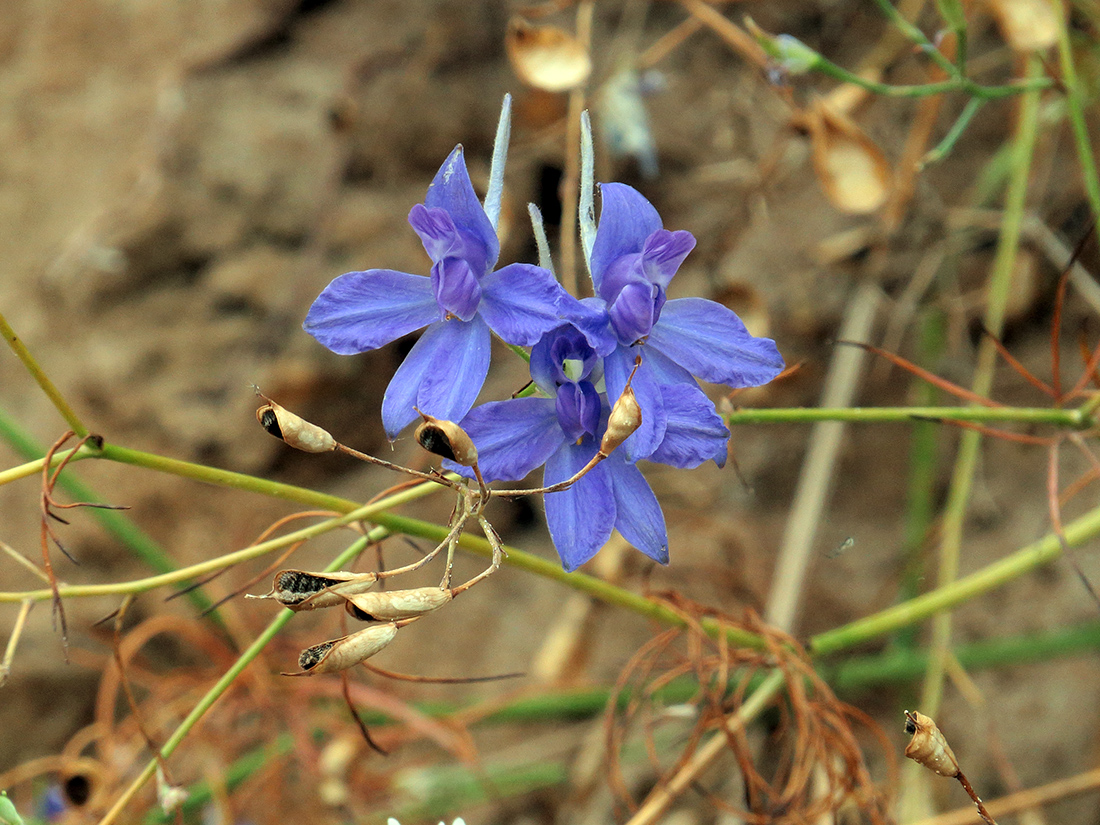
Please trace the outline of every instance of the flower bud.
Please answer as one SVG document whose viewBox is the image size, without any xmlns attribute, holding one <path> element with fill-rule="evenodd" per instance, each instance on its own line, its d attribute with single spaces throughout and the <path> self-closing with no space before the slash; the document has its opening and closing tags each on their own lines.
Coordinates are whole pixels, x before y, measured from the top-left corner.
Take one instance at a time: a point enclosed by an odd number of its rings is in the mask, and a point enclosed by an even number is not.
<svg viewBox="0 0 1100 825">
<path fill-rule="evenodd" d="M 270 400 L 265 398 L 268 403 L 256 410 L 256 417 L 262 427 L 270 434 L 292 447 L 310 453 L 321 453 L 336 450 L 336 441 L 329 433 L 320 427 L 305 420 Z"/>
<path fill-rule="evenodd" d="M 815 51 L 798 39 L 790 35 L 781 34 L 774 37 L 775 51 L 775 58 L 782 69 L 789 74 L 798 75 L 806 73 L 817 67 L 821 61 L 821 56 Z"/>
<path fill-rule="evenodd" d="M 362 621 L 389 621 L 417 617 L 438 609 L 453 599 L 451 590 L 430 586 L 415 589 L 371 592 L 349 596 L 346 600 L 346 610 L 353 617 Z"/>
<path fill-rule="evenodd" d="M 639 428 L 642 422 L 642 412 L 632 388 L 627 386 L 615 403 L 610 413 L 607 427 L 600 446 L 600 454 L 608 455 L 619 446 L 632 434 Z"/>
<path fill-rule="evenodd" d="M 356 573 L 346 572 L 316 573 L 291 569 L 281 571 L 275 575 L 270 593 L 259 596 L 248 594 L 245 598 L 260 599 L 273 599 L 292 610 L 298 612 L 341 605 L 345 602 L 347 596 L 365 592 L 378 580 L 375 573 Z"/>
<path fill-rule="evenodd" d="M 288 673 L 283 675 L 312 675 L 316 673 L 330 673 L 348 669 L 374 655 L 390 643 L 396 637 L 397 625 L 392 623 L 375 624 L 355 633 L 310 647 L 301 652 L 298 662 L 303 671 L 296 673 Z"/>
<path fill-rule="evenodd" d="M 932 718 L 920 713 L 906 710 L 905 731 L 913 736 L 905 750 L 905 756 L 915 761 L 939 775 L 950 778 L 958 776 L 960 771 L 956 758 L 942 733 Z"/>
<path fill-rule="evenodd" d="M 459 425 L 451 421 L 440 419 L 421 413 L 423 420 L 414 433 L 416 440 L 425 450 L 453 461 L 463 466 L 471 467 L 477 463 L 478 455 L 476 447 L 471 439 Z"/>
</svg>

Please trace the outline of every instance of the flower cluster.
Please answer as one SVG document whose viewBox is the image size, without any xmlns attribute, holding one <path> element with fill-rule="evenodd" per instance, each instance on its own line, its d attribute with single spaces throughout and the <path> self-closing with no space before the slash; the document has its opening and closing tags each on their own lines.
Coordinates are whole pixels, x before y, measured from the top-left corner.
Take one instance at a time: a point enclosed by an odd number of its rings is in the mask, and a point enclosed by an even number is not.
<svg viewBox="0 0 1100 825">
<path fill-rule="evenodd" d="M 430 278 L 386 269 L 347 273 L 335 279 L 316 300 L 306 318 L 304 329 L 332 351 L 346 355 L 373 349 L 426 326 L 424 332 L 390 382 L 381 406 L 384 426 L 391 440 L 420 414 L 458 422 L 475 443 L 485 481 L 516 481 L 544 465 L 544 486 L 565 486 L 544 496 L 549 531 L 566 570 L 573 570 L 591 558 L 617 529 L 625 539 L 659 563 L 668 563 L 668 537 L 658 501 L 635 463 L 643 459 L 686 469 L 710 460 L 724 464 L 729 432 L 695 378 L 736 388 L 766 384 L 784 368 L 774 341 L 752 336 L 731 309 L 702 298 L 667 299 L 667 287 L 696 242 L 690 232 L 665 230 L 656 209 L 637 191 L 620 183 L 603 184 L 600 220 L 587 258 L 596 297 L 579 300 L 567 293 L 545 267 L 516 263 L 494 271 L 500 248 L 492 223 L 475 195 L 459 146 L 448 158 L 430 186 L 424 204 L 413 207 L 408 218 L 432 262 Z M 530 372 L 538 394 L 473 406 L 489 367 L 490 331 L 513 346 L 530 347 Z M 613 404 L 630 386 L 641 409 L 641 424 L 617 450 L 594 464 Z M 470 476 L 470 469 L 448 461 L 448 468 Z M 562 484 L 589 467 L 570 487 Z"/>
</svg>

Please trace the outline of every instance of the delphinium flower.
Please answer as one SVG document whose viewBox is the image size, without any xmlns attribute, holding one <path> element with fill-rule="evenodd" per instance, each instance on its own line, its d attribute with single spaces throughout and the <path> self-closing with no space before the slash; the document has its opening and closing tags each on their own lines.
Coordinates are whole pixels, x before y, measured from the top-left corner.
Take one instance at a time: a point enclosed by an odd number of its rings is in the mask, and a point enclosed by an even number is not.
<svg viewBox="0 0 1100 825">
<path fill-rule="evenodd" d="M 347 273 L 334 279 L 313 303 L 304 322 L 305 330 L 330 350 L 339 354 L 354 354 L 378 348 L 409 333 L 427 327 L 391 380 L 382 402 L 382 421 L 390 440 L 417 417 L 417 410 L 440 419 L 458 420 L 471 408 L 484 382 L 490 359 L 490 329 L 510 345 L 531 346 L 546 332 L 562 323 L 563 312 L 578 303 L 559 286 L 550 272 L 537 266 L 515 262 L 493 272 L 499 253 L 499 242 L 490 220 L 474 192 L 460 146 L 451 153 L 429 187 L 424 203 L 413 207 L 408 218 L 432 262 L 430 278 L 383 268 Z"/>
<path fill-rule="evenodd" d="M 460 423 L 477 446 L 481 471 L 487 481 L 515 481 L 545 463 L 543 485 L 549 487 L 571 478 L 591 461 L 598 452 L 610 409 L 607 399 L 595 389 L 600 377 L 599 358 L 582 333 L 571 325 L 563 325 L 548 333 L 532 348 L 530 364 L 532 380 L 546 397 L 527 397 L 487 403 L 473 409 Z M 567 489 L 545 494 L 545 508 L 549 531 L 566 570 L 572 571 L 591 558 L 608 540 L 613 528 L 642 552 L 661 563 L 668 563 L 668 543 L 664 519 L 655 495 L 636 466 L 626 460 L 622 450 L 616 450 Z M 448 468 L 469 475 L 469 471 L 448 461 Z"/>
<path fill-rule="evenodd" d="M 623 391 L 640 351 L 643 360 L 631 383 L 643 413 L 642 427 L 623 444 L 631 460 L 647 458 L 681 467 L 695 466 L 710 458 L 723 465 L 729 432 L 692 376 L 736 388 L 762 385 L 775 377 L 785 365 L 773 340 L 752 336 L 734 312 L 715 302 L 695 297 L 667 300 L 667 287 L 696 242 L 689 231 L 666 231 L 656 210 L 639 192 L 621 183 L 602 184 L 602 208 L 589 261 L 596 297 L 583 301 L 584 311 L 572 319 L 603 358 L 607 394 L 614 399 Z"/>
</svg>

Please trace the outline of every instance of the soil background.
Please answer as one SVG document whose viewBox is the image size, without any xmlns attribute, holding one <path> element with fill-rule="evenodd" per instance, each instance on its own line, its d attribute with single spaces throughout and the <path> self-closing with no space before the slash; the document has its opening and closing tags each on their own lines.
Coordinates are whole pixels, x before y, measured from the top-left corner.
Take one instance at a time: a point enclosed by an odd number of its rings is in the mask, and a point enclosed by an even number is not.
<svg viewBox="0 0 1100 825">
<path fill-rule="evenodd" d="M 563 158 L 565 97 L 525 90 L 509 67 L 503 43 L 512 5 L 488 2 L 217 0 L 129 1 L 4 0 L 0 31 L 0 309 L 80 415 L 109 442 L 365 500 L 396 480 L 341 457 L 294 454 L 255 425 L 252 384 L 357 448 L 424 468 L 428 463 L 405 435 L 390 452 L 378 422 L 381 394 L 411 339 L 354 358 L 330 354 L 300 329 L 310 302 L 333 277 L 351 269 L 384 268 L 427 273 L 427 258 L 405 218 L 452 147 L 462 142 L 475 185 L 484 186 L 502 96 L 516 96 L 501 262 L 536 260 L 524 205 L 539 203 L 554 234 Z M 674 281 L 673 296 L 702 295 L 726 302 L 801 368 L 791 378 L 735 398 L 743 406 L 815 406 L 842 317 L 866 269 L 876 216 L 848 216 L 831 206 L 814 174 L 808 138 L 790 125 L 792 111 L 771 80 L 703 29 L 655 65 L 663 84 L 646 99 L 660 166 L 656 179 L 601 146 L 596 176 L 635 184 L 658 207 L 667 228 L 691 230 L 699 244 Z M 731 614 L 762 609 L 811 428 L 761 424 L 734 428 L 729 465 L 686 472 L 646 467 L 669 523 L 672 563 L 663 569 L 632 552 L 616 572 L 630 588 L 678 592 Z M 949 158 L 919 176 L 909 209 L 874 275 L 884 292 L 874 339 L 914 356 L 913 308 L 902 299 L 916 274 L 934 268 L 947 348 L 931 370 L 968 384 L 995 232 L 958 233 L 952 211 L 972 204 L 980 173 L 1009 135 L 1015 103 L 987 105 Z M 972 674 L 985 705 L 976 708 L 952 685 L 939 718 L 984 797 L 1006 792 L 1005 764 L 1029 787 L 1097 765 L 1100 661 L 1093 655 Z M 907 562 L 902 553 L 910 440 L 907 425 L 849 426 L 802 602 L 800 638 L 890 605 Z M 70 663 L 45 603 L 34 609 L 0 698 L 0 772 L 59 750 L 92 719 L 102 672 L 110 657 L 109 631 L 93 628 L 117 600 L 69 601 Z M 531 670 L 563 611 L 563 590 L 507 567 L 435 619 L 409 628 L 378 663 L 399 672 L 464 676 Z M 108 462 L 83 462 L 73 471 L 108 501 L 120 504 L 181 566 L 240 548 L 293 506 Z M 962 563 L 964 574 L 1004 556 L 1048 531 L 1045 449 L 988 439 L 982 454 Z M 1061 561 L 958 610 L 957 642 L 1056 628 L 1094 618 L 1097 609 L 1069 566 Z M 729 3 L 725 13 L 796 35 L 841 65 L 856 67 L 887 30 L 872 3 L 860 0 Z M 1028 235 L 1005 340 L 1014 355 L 1045 379 L 1050 376 L 1050 323 L 1059 265 Z M 1088 225 L 1068 131 L 1056 122 L 1040 136 L 1028 212 L 1072 245 Z M 585 657 L 550 674 L 567 685 L 608 684 L 655 628 L 629 614 L 606 608 L 589 619 Z M 687 16 L 677 3 L 652 3 L 638 31 L 627 26 L 635 4 L 599 3 L 594 22 L 595 88 L 612 76 L 616 59 L 655 42 Z M 149 573 L 82 511 L 70 511 L 72 525 L 58 527 L 78 566 L 53 553 L 59 576 L 70 584 L 118 581 Z M 0 354 L 0 404 L 43 446 L 55 441 L 65 425 L 14 357 Z M 0 486 L 0 540 L 33 559 L 40 557 L 37 480 Z M 485 757 L 572 753 L 587 727 L 496 733 L 478 740 Z M 892 163 L 898 159 L 916 110 L 911 102 L 876 98 L 854 114 Z M 241 743 L 276 737 L 319 688 L 265 680 L 272 711 L 239 723 Z M 269 821 L 273 799 L 292 792 L 301 806 L 317 798 L 315 777 L 304 767 L 296 784 L 273 774 L 227 805 L 238 821 Z M 507 543 L 553 558 L 539 503 L 498 506 L 492 518 Z M 313 803 L 314 822 L 395 811 L 360 774 L 395 772 L 402 763 L 364 760 L 345 807 Z M 208 685 L 218 672 L 202 647 L 164 638 L 146 650 L 148 674 L 196 673 Z M 899 753 L 903 745 L 900 710 L 920 688 L 914 684 L 844 697 L 880 720 Z M 174 779 L 185 784 L 217 774 L 237 753 L 208 728 L 181 761 Z M 562 799 L 551 793 L 465 811 L 468 821 L 552 821 Z M 299 647 L 332 636 L 334 619 L 297 619 L 262 661 L 271 674 L 288 669 Z M 371 678 L 371 690 L 417 700 L 510 694 L 515 685 L 410 685 Z M 866 373 L 857 405 L 909 404 L 912 377 L 879 364 Z M 1013 66 L 991 19 L 974 13 L 973 52 L 996 80 Z M 235 642 L 245 645 L 274 614 L 269 605 L 236 600 L 225 609 Z M 501 348 L 482 398 L 499 400 L 523 385 L 526 371 Z M 189 624 L 195 609 L 158 591 L 136 601 L 128 621 L 167 615 Z M 994 396 L 1004 402 L 1040 406 L 1048 402 L 1002 364 Z M 1095 794 L 1049 808 L 1050 822 L 1100 824 Z M 920 58 L 903 47 L 887 67 L 891 83 L 925 81 Z M 1071 289 L 1064 328 L 1096 328 L 1094 313 Z M 3 556 L 0 591 L 35 588 L 35 579 Z M 942 427 L 939 490 L 946 490 L 957 431 Z M 206 588 L 211 598 L 226 595 L 260 569 L 236 570 Z M 340 544 L 330 539 L 296 558 L 296 567 L 323 564 Z M 793 99 L 804 102 L 832 87 L 825 80 L 795 79 Z M 451 503 L 440 498 L 416 506 L 418 517 L 446 520 Z M 327 716 L 334 741 L 358 736 L 338 709 Z M 966 798 L 946 783 L 934 786 L 936 805 L 961 806 Z M 682 811 L 694 823 L 720 817 L 697 798 Z M 965 101 L 948 98 L 935 133 L 942 136 Z M 1089 487 L 1066 507 L 1067 518 L 1096 505 Z M 454 754 L 413 749 L 415 763 L 448 762 Z M 387 563 L 412 558 L 406 545 L 390 541 Z M 1064 447 L 1063 480 L 1085 466 Z M 1076 355 L 1062 359 L 1069 382 L 1081 372 Z M 1100 565 L 1084 551 L 1081 566 L 1095 581 Z M 459 577 L 480 570 L 480 559 L 462 558 Z M 4 467 L 22 462 L 12 449 L 0 446 Z M 17 608 L 0 609 L 5 639 Z"/>
</svg>

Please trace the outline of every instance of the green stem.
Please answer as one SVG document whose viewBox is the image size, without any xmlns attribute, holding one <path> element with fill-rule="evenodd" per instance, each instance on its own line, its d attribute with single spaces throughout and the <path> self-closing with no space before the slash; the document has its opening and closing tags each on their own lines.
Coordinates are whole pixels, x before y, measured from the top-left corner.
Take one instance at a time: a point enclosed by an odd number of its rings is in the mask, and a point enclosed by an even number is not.
<svg viewBox="0 0 1100 825">
<path fill-rule="evenodd" d="M 1100 231 L 1100 182 L 1085 117 L 1081 91 L 1073 59 L 1068 21 L 1064 21 L 1059 28 L 1059 39 L 1058 46 L 1063 85 L 1066 90 L 1068 114 L 1073 133 L 1087 196 L 1098 231 Z"/>
<path fill-rule="evenodd" d="M 926 153 L 921 162 L 922 168 L 941 161 L 951 152 L 954 146 L 974 117 L 986 101 L 979 98 L 971 98 L 967 103 L 952 127 L 938 145 Z"/>
<path fill-rule="evenodd" d="M 958 76 L 958 69 L 929 39 L 916 25 L 907 19 L 887 0 L 873 0 L 876 4 L 893 25 L 924 52 L 949 76 Z"/>
<path fill-rule="evenodd" d="M 34 379 L 76 435 L 80 437 L 87 435 L 89 431 L 43 370 L 30 352 L 8 323 L 5 317 L 0 312 L 0 333 Z"/>
<path fill-rule="evenodd" d="M 923 620 L 999 587 L 1059 557 L 1063 552 L 1058 537 L 1052 533 L 990 565 L 962 578 L 956 579 L 924 594 L 848 624 L 819 634 L 811 638 L 808 649 L 815 655 L 825 655 L 849 648 Z M 1065 525 L 1064 534 L 1069 546 L 1076 547 L 1100 534 L 1100 507 Z"/>
<path fill-rule="evenodd" d="M 1013 145 L 1012 163 L 998 243 L 990 277 L 984 323 L 993 336 L 1000 336 L 1011 289 L 1026 200 L 1030 169 L 1038 132 L 1039 92 L 1032 92 L 1022 98 Z M 963 527 L 978 460 L 982 437 L 980 432 L 969 430 L 962 434 L 943 518 L 937 581 L 941 588 L 957 580 L 963 539 Z M 922 689 L 921 706 L 927 714 L 935 716 L 940 702 L 952 628 L 951 613 L 945 611 L 934 616 L 932 628 L 931 661 Z M 987 396 L 992 388 L 997 351 L 992 338 L 986 336 L 980 344 L 972 390 L 977 396 Z M 1042 68 L 1037 58 L 1030 58 L 1027 69 L 1028 76 L 1035 76 Z"/>
<path fill-rule="evenodd" d="M 915 420 L 959 421 L 992 424 L 1001 423 L 1016 423 L 1030 425 L 1042 424 L 1084 431 L 1096 425 L 1092 415 L 1078 409 L 1000 407 L 914 406 L 909 407 L 855 408 L 803 408 L 741 409 L 724 415 L 727 424 L 806 423 L 821 421 L 842 421 L 858 423 L 911 423 Z"/>
<path fill-rule="evenodd" d="M 1055 83 L 1049 78 L 1037 78 L 1024 82 L 1017 82 L 1001 86 L 985 86 L 958 76 L 948 80 L 925 84 L 905 85 L 893 85 L 867 79 L 820 55 L 813 68 L 839 81 L 855 85 L 882 96 L 901 98 L 917 98 L 952 92 L 960 93 L 983 102 L 1018 95 L 1026 92 L 1052 88 Z M 936 50 L 935 54 L 943 55 Z"/>
</svg>

